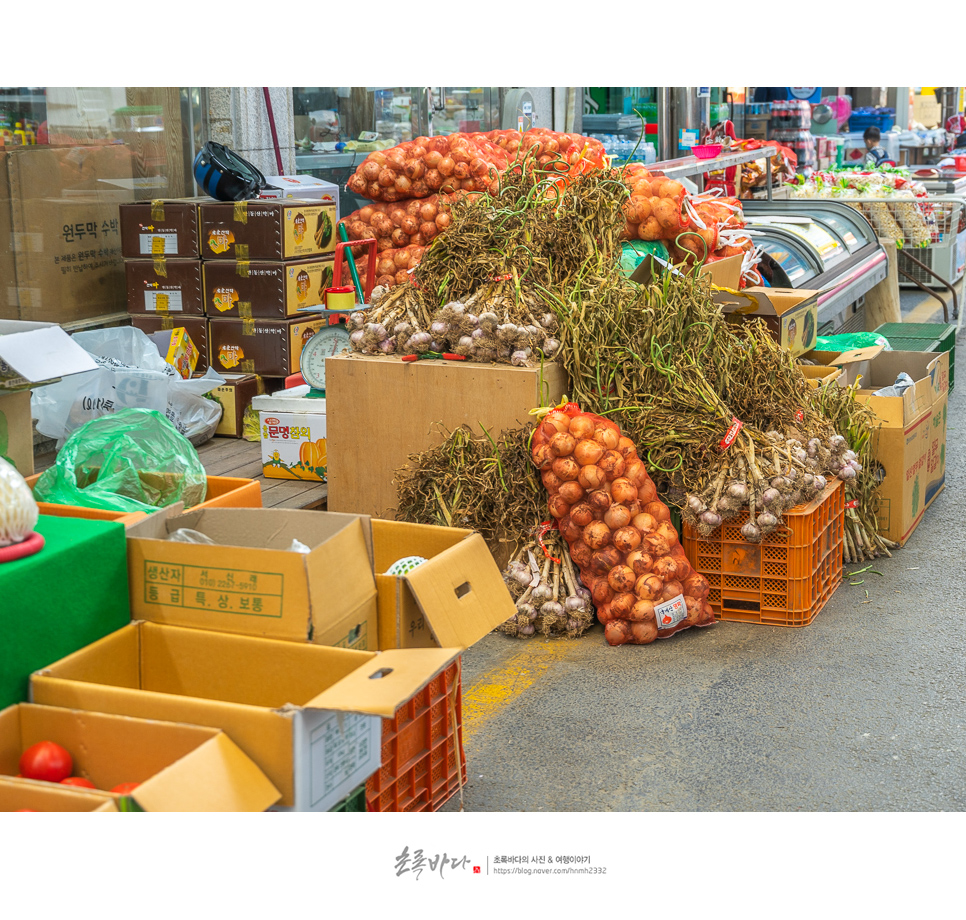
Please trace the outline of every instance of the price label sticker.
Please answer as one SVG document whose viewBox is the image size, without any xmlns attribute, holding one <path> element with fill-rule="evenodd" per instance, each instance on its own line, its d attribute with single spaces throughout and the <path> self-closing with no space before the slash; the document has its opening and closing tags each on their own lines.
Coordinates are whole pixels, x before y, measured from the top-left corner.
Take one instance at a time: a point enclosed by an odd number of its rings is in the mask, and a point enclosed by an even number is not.
<svg viewBox="0 0 966 920">
<path fill-rule="evenodd" d="M 729 448 L 734 442 L 743 426 L 743 422 L 733 416 L 732 422 L 719 444 L 719 448 L 723 451 Z"/>
<path fill-rule="evenodd" d="M 655 605 L 655 613 L 659 630 L 670 629 L 682 622 L 687 617 L 687 607 L 683 595 L 679 595 L 671 600 Z"/>
</svg>

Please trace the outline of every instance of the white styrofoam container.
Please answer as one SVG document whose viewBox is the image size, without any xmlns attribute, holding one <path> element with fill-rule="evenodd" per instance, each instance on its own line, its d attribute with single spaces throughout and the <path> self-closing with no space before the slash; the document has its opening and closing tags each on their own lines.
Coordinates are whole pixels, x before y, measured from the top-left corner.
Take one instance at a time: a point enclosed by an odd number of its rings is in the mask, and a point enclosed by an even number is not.
<svg viewBox="0 0 966 920">
<path fill-rule="evenodd" d="M 325 467 L 306 468 L 301 461 L 301 446 L 308 441 L 315 442 L 324 452 L 326 435 L 326 400 L 322 398 L 309 398 L 305 395 L 310 389 L 306 384 L 269 395 L 255 396 L 251 403 L 259 418 L 263 474 L 267 478 L 289 479 L 326 482 Z"/>
</svg>

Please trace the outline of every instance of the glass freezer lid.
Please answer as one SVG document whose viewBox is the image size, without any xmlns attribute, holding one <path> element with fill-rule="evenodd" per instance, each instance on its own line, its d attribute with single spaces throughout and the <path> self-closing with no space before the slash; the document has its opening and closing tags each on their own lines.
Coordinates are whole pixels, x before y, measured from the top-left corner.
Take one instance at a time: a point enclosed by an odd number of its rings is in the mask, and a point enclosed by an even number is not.
<svg viewBox="0 0 966 920">
<path fill-rule="evenodd" d="M 773 258 L 786 274 L 792 286 L 796 288 L 804 286 L 811 280 L 816 277 L 816 272 L 803 255 L 794 251 L 782 241 L 756 234 L 753 241 Z"/>
<path fill-rule="evenodd" d="M 751 226 L 771 225 L 793 234 L 809 243 L 825 265 L 830 265 L 847 258 L 849 251 L 845 242 L 830 229 L 813 220 L 798 216 L 770 215 L 766 217 L 755 216 L 747 222 Z"/>
</svg>

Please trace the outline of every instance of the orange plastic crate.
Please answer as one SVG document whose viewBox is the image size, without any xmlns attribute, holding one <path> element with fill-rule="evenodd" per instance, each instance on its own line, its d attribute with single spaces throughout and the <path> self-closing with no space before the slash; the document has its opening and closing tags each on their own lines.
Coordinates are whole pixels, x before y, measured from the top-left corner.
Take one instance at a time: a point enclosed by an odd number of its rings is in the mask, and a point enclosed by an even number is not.
<svg viewBox="0 0 966 920">
<path fill-rule="evenodd" d="M 843 580 L 844 488 L 840 480 L 835 479 L 810 504 L 798 506 L 784 513 L 786 528 L 774 531 L 757 544 L 746 542 L 739 531 L 748 520 L 747 514 L 729 521 L 708 538 L 701 537 L 688 525 L 684 524 L 682 541 L 686 556 L 695 570 L 707 578 L 710 586 L 708 602 L 719 620 L 799 627 L 809 625 Z"/>
<path fill-rule="evenodd" d="M 462 740 L 461 701 L 461 659 L 457 659 L 395 712 L 394 719 L 383 719 L 381 768 L 366 783 L 366 811 L 391 812 L 436 811 L 468 780 Z"/>
</svg>

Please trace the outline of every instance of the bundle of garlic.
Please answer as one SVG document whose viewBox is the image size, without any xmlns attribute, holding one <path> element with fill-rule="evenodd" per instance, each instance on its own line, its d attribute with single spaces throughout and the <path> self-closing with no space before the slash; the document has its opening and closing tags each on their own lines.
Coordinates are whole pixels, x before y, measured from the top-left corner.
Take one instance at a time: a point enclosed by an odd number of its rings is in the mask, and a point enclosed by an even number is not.
<svg viewBox="0 0 966 920">
<path fill-rule="evenodd" d="M 504 579 L 516 603 L 517 613 L 497 630 L 509 636 L 528 638 L 538 634 L 547 637 L 578 638 L 595 623 L 595 615 L 589 591 L 581 583 L 574 570 L 570 555 L 557 530 L 550 530 L 543 536 L 523 547 L 508 564 L 504 572 Z M 544 556 L 542 566 L 538 561 L 537 555 Z"/>
<path fill-rule="evenodd" d="M 559 342 L 555 337 L 558 322 L 552 313 L 540 311 L 537 299 L 532 296 L 512 297 L 481 289 L 463 301 L 449 301 L 430 316 L 428 327 L 420 323 L 400 297 L 394 300 L 395 310 L 384 311 L 374 310 L 367 315 L 359 312 L 350 315 L 350 341 L 354 350 L 367 354 L 397 354 L 401 355 L 452 352 L 476 361 L 526 366 L 532 360 L 552 357 L 559 348 Z"/>
<path fill-rule="evenodd" d="M 722 524 L 748 509 L 748 521 L 740 530 L 745 540 L 755 543 L 780 526 L 785 512 L 822 494 L 832 478 L 837 477 L 846 482 L 853 479 L 862 468 L 854 452 L 849 450 L 845 437 L 835 434 L 826 441 L 814 436 L 805 443 L 772 430 L 764 434 L 767 442 L 750 456 L 739 454 L 733 462 L 721 468 L 716 478 L 700 492 L 687 495 L 681 517 L 703 536 L 708 536 Z"/>
</svg>

